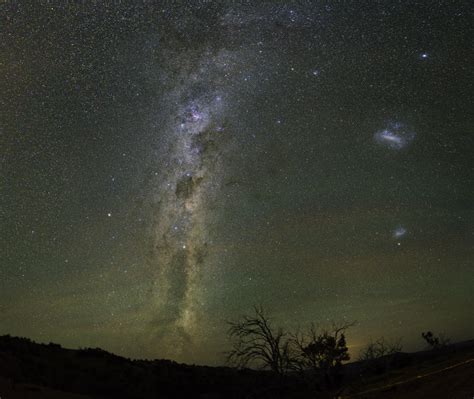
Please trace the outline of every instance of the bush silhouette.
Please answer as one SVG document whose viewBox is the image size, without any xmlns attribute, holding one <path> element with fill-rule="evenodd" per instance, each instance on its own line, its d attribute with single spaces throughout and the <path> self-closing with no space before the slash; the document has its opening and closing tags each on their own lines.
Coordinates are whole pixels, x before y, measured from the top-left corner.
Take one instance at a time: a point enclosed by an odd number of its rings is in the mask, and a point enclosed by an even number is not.
<svg viewBox="0 0 474 399">
<path fill-rule="evenodd" d="M 375 341 L 371 341 L 366 347 L 362 349 L 359 355 L 359 361 L 364 362 L 364 367 L 367 371 L 374 372 L 378 374 L 386 371 L 391 367 L 393 360 L 393 355 L 402 351 L 401 340 L 389 341 L 382 337 Z"/>
<path fill-rule="evenodd" d="M 439 349 L 445 347 L 449 344 L 450 340 L 443 335 L 441 333 L 439 336 L 435 336 L 431 331 L 426 331 L 428 332 L 422 332 L 421 335 L 423 339 L 424 339 L 433 350 Z"/>
<path fill-rule="evenodd" d="M 340 382 L 341 376 L 340 371 L 343 361 L 350 360 L 345 334 L 346 330 L 356 323 L 344 324 L 340 325 L 333 323 L 331 328 L 318 332 L 314 325 L 311 325 L 307 332 L 293 334 L 291 341 L 291 359 L 290 364 L 303 373 L 307 371 L 311 371 L 315 381 L 323 379 L 326 385 L 330 387 Z"/>
</svg>

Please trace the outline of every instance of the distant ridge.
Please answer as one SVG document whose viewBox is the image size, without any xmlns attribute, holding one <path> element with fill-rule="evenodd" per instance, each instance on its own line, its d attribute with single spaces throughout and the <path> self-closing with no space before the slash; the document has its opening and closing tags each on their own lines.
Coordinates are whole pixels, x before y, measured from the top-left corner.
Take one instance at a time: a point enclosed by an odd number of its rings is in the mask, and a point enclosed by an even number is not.
<svg viewBox="0 0 474 399">
<path fill-rule="evenodd" d="M 45 397 L 52 392 L 48 389 L 60 391 L 64 398 L 65 392 L 79 394 L 83 397 L 128 398 L 172 398 L 195 397 L 221 397 L 238 398 L 247 395 L 249 387 L 259 384 L 271 383 L 273 377 L 270 373 L 251 370 L 238 370 L 227 367 L 214 367 L 187 365 L 168 360 L 133 360 L 113 354 L 99 348 L 66 349 L 55 343 L 39 344 L 27 338 L 15 337 L 5 335 L 0 337 L 0 394 L 1 398 L 24 397 L 25 389 L 39 397 L 42 392 L 47 392 Z"/>
<path fill-rule="evenodd" d="M 5 399 L 16 398 L 62 398 L 66 399 L 109 398 L 220 398 L 268 397 L 297 398 L 313 397 L 295 376 L 288 376 L 283 385 L 268 371 L 240 370 L 228 367 L 212 367 L 181 364 L 170 360 L 133 360 L 113 354 L 99 348 L 67 349 L 55 343 L 39 344 L 27 338 L 0 335 L 0 396 Z M 452 398 L 467 398 L 474 393 L 474 362 L 465 362 L 474 357 L 474 340 L 452 344 L 439 350 L 423 351 L 411 353 L 397 353 L 381 359 L 382 364 L 390 366 L 386 373 L 367 372 L 365 364 L 357 361 L 343 366 L 344 387 L 334 392 L 319 392 L 317 398 L 328 398 L 337 395 L 342 398 Z M 416 377 L 425 374 L 426 378 L 418 381 Z M 449 366 L 460 363 L 456 368 Z"/>
</svg>

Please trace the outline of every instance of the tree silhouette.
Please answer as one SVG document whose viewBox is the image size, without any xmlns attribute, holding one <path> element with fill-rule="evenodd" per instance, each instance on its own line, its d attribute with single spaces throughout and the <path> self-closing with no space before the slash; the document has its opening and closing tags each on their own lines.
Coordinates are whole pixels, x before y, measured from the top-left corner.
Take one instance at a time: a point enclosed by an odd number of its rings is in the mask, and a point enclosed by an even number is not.
<svg viewBox="0 0 474 399">
<path fill-rule="evenodd" d="M 439 349 L 448 345 L 450 341 L 449 339 L 442 334 L 441 334 L 437 337 L 430 331 L 426 331 L 428 332 L 423 332 L 421 333 L 422 337 L 428 344 L 431 348 L 432 349 Z"/>
<path fill-rule="evenodd" d="M 236 322 L 228 322 L 229 325 L 228 334 L 233 341 L 233 349 L 227 353 L 227 362 L 241 368 L 252 365 L 262 368 L 267 368 L 279 375 L 283 375 L 288 368 L 289 350 L 289 343 L 286 337 L 287 333 L 280 328 L 276 329 L 273 328 L 270 321 L 263 308 L 256 306 L 254 309 L 254 315 L 250 316 L 246 315 Z"/>
<path fill-rule="evenodd" d="M 307 333 L 298 333 L 293 335 L 291 342 L 292 350 L 289 364 L 302 371 L 307 370 L 312 370 L 315 376 L 324 378 L 327 385 L 332 386 L 339 377 L 339 373 L 343 361 L 351 360 L 348 352 L 348 348 L 346 343 L 345 332 L 349 327 L 353 326 L 355 322 L 339 325 L 333 322 L 331 330 L 323 330 L 319 334 L 313 323 Z"/>
<path fill-rule="evenodd" d="M 250 366 L 270 369 L 278 375 L 282 376 L 291 371 L 299 371 L 304 380 L 310 376 L 309 384 L 324 382 L 328 387 L 332 387 L 340 381 L 342 362 L 350 360 L 345 334 L 346 330 L 356 322 L 341 324 L 333 323 L 330 329 L 317 330 L 313 323 L 307 331 L 290 334 L 280 328 L 274 329 L 267 315 L 262 307 L 254 307 L 254 314 L 250 316 L 246 315 L 236 322 L 229 322 L 228 334 L 233 342 L 232 350 L 227 353 L 227 362 L 240 368 Z"/>
<path fill-rule="evenodd" d="M 383 336 L 375 341 L 371 341 L 366 347 L 362 349 L 359 355 L 359 361 L 363 362 L 366 369 L 378 373 L 385 372 L 391 365 L 392 360 L 393 360 L 391 355 L 402 351 L 401 339 L 390 341 L 386 340 Z"/>
</svg>

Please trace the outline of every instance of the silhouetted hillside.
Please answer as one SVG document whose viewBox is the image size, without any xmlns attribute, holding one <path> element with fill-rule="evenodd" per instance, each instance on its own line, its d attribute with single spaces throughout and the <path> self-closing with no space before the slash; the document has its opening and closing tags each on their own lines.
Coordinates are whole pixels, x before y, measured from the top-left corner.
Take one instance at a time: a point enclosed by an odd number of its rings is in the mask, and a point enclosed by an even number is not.
<svg viewBox="0 0 474 399">
<path fill-rule="evenodd" d="M 244 397 L 261 398 L 291 397 L 300 398 L 315 396 L 305 384 L 305 379 L 295 375 L 288 377 L 283 381 L 277 379 L 268 371 L 241 370 L 225 367 L 190 366 L 167 360 L 132 360 L 112 354 L 98 348 L 73 350 L 64 348 L 56 344 L 38 344 L 28 339 L 8 336 L 0 336 L 0 396 L 7 398 L 185 398 L 240 398 Z M 368 371 L 365 364 L 357 362 L 343 366 L 345 388 L 339 388 L 337 394 L 343 397 L 381 397 L 380 392 L 385 392 L 382 397 L 424 397 L 424 392 L 428 392 L 433 383 L 437 386 L 436 392 L 430 392 L 430 398 L 443 397 L 456 398 L 456 384 L 459 392 L 474 391 L 474 379 L 466 379 L 467 375 L 474 375 L 472 362 L 443 371 L 438 377 L 434 374 L 409 382 L 411 378 L 441 370 L 455 364 L 474 358 L 474 341 L 453 345 L 438 351 L 426 351 L 414 353 L 395 353 L 385 363 L 390 366 L 385 373 Z M 318 392 L 317 397 L 333 397 L 336 392 Z M 440 386 L 442 378 L 449 378 L 444 391 Z M 406 396 L 409 389 L 412 393 L 420 389 L 419 396 Z"/>
<path fill-rule="evenodd" d="M 14 388 L 26 384 L 34 384 L 37 393 L 41 390 L 37 387 L 47 387 L 66 392 L 70 392 L 102 398 L 150 398 L 217 397 L 240 398 L 258 386 L 273 386 L 273 376 L 268 372 L 235 369 L 224 367 L 211 367 L 186 365 L 167 360 L 132 360 L 112 354 L 98 348 L 91 348 L 75 350 L 66 349 L 56 344 L 38 344 L 28 339 L 7 336 L 0 336 L 0 376 L 4 378 L 0 383 L 13 392 Z"/>
<path fill-rule="evenodd" d="M 436 399 L 473 397 L 474 393 L 474 340 L 452 344 L 438 350 L 429 350 L 412 353 L 396 353 L 379 360 L 379 364 L 388 365 L 383 372 L 378 368 L 368 370 L 363 362 L 356 362 L 345 366 L 346 383 L 344 389 L 340 393 L 340 398 L 388 398 L 392 399 L 399 398 L 425 398 Z"/>
</svg>

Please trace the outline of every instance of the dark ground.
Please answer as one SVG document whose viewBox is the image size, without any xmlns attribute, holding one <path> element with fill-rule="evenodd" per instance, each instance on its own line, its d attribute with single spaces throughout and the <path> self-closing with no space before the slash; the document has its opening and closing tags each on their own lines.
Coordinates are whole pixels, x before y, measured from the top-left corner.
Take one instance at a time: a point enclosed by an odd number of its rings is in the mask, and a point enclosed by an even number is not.
<svg viewBox="0 0 474 399">
<path fill-rule="evenodd" d="M 25 338 L 2 336 L 0 340 L 0 395 L 1 399 L 34 398 L 77 398 L 250 398 L 335 398 L 443 398 L 472 398 L 474 394 L 474 352 L 474 341 L 452 345 L 441 350 L 410 353 L 399 353 L 384 360 L 383 370 L 379 367 L 369 372 L 358 362 L 348 364 L 343 367 L 344 380 L 340 387 L 331 391 L 311 391 L 306 384 L 295 376 L 289 377 L 283 382 L 276 380 L 270 373 L 263 371 L 241 370 L 225 367 L 210 367 L 185 365 L 166 360 L 132 360 L 117 356 L 99 349 L 65 349 L 55 344 L 37 344 Z"/>
</svg>

